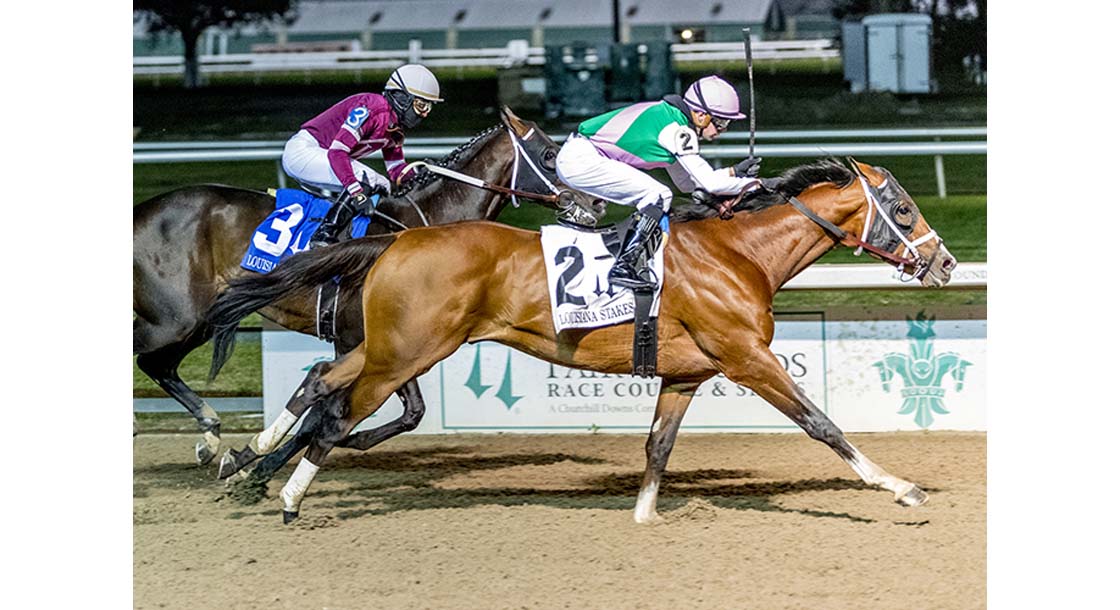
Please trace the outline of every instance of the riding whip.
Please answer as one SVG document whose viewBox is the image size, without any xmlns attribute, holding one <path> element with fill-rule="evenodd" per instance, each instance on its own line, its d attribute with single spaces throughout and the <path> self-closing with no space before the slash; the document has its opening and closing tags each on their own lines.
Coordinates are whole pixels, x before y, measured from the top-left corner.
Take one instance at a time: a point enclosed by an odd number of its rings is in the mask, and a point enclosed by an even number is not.
<svg viewBox="0 0 1120 610">
<path fill-rule="evenodd" d="M 748 77 L 749 93 L 749 127 L 750 131 L 749 140 L 749 156 L 754 157 L 755 129 L 755 104 L 753 82 L 753 65 L 750 32 L 750 28 L 743 28 L 742 31 L 744 42 L 744 46 Z"/>
</svg>

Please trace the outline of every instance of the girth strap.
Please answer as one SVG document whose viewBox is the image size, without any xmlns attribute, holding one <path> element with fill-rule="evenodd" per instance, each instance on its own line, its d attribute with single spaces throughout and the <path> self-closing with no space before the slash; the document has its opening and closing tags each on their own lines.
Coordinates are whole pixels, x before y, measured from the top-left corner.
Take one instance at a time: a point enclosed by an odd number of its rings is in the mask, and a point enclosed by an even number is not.
<svg viewBox="0 0 1120 610">
<path fill-rule="evenodd" d="M 657 372 L 658 341 L 657 324 L 658 317 L 650 317 L 654 298 L 654 291 L 648 290 L 633 290 L 635 303 L 634 322 L 633 365 L 633 374 L 640 377 L 649 378 L 656 376 Z"/>
</svg>

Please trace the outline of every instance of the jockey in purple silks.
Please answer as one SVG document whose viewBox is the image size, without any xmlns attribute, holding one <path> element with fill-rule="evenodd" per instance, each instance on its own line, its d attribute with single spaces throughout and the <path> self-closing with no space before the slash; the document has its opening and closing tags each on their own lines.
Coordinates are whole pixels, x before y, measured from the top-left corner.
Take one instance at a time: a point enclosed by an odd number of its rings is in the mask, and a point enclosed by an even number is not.
<svg viewBox="0 0 1120 610">
<path fill-rule="evenodd" d="M 289 176 L 305 184 L 342 193 L 310 240 L 311 247 L 335 243 L 339 232 L 357 213 L 371 211 L 370 200 L 362 185 L 371 188 L 371 193 L 389 194 L 392 182 L 399 182 L 405 164 L 403 150 L 404 130 L 415 128 L 431 111 L 434 103 L 441 102 L 439 82 L 425 66 L 410 64 L 397 68 L 386 83 L 384 93 L 359 93 L 344 99 L 302 125 L 300 130 L 286 142 L 282 158 L 282 167 Z M 358 160 L 372 155 L 381 150 L 389 178 L 383 176 Z"/>
</svg>

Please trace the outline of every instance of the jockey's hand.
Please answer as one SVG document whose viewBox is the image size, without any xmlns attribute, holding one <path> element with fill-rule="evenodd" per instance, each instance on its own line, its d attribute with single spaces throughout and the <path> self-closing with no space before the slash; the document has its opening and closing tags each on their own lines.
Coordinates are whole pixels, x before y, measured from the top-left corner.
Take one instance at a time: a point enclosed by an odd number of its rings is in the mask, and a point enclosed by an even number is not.
<svg viewBox="0 0 1120 610">
<path fill-rule="evenodd" d="M 373 210 L 369 197 L 363 192 L 351 196 L 350 203 L 351 208 L 359 215 L 366 215 Z"/>
<path fill-rule="evenodd" d="M 762 159 L 758 157 L 750 156 L 745 159 L 734 166 L 734 172 L 736 177 L 754 178 L 758 176 Z"/>
<path fill-rule="evenodd" d="M 718 204 L 718 197 L 702 189 L 697 188 L 691 192 L 691 198 L 694 203 L 715 208 Z"/>
</svg>

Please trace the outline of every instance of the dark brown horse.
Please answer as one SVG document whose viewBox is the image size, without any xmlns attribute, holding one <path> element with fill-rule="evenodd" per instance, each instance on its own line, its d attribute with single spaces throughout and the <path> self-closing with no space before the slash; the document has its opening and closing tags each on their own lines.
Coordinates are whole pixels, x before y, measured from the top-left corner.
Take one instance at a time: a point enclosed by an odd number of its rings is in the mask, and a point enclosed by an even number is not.
<svg viewBox="0 0 1120 610">
<path fill-rule="evenodd" d="M 208 340 L 213 331 L 203 318 L 207 306 L 230 279 L 252 274 L 238 266 L 255 228 L 275 209 L 275 199 L 266 193 L 224 186 L 209 185 L 180 188 L 134 206 L 134 350 L 139 368 L 196 417 L 203 437 L 196 446 L 196 461 L 205 465 L 216 455 L 220 442 L 220 419 L 214 410 L 181 380 L 177 370 L 186 355 Z M 430 174 L 414 181 L 408 190 L 379 203 L 368 233 L 387 233 L 410 227 L 496 218 L 508 199 L 500 194 Z M 559 147 L 530 121 L 524 121 L 503 107 L 502 126 L 495 126 L 452 152 L 438 164 L 496 185 L 508 185 L 514 172 L 514 147 L 509 132 L 518 137 L 525 155 L 517 159 L 524 166 L 526 156 L 556 185 L 553 160 Z M 360 343 L 362 337 L 359 286 L 344 286 L 338 300 L 336 352 L 345 353 Z M 314 335 L 316 327 L 315 299 L 285 299 L 261 309 L 261 315 L 292 330 Z M 545 195 L 551 190 L 527 167 L 520 167 L 517 188 Z M 409 383 L 401 392 L 402 402 L 423 409 L 418 387 Z M 605 205 L 578 194 L 573 202 L 599 218 Z M 546 206 L 557 208 L 561 203 L 547 202 Z"/>
<path fill-rule="evenodd" d="M 886 170 L 852 162 L 855 172 L 829 160 L 791 170 L 778 181 L 777 191 L 740 204 L 741 211 L 730 220 L 707 218 L 673 223 L 667 242 L 659 326 L 661 391 L 646 446 L 647 467 L 633 516 L 640 523 L 657 520 L 656 501 L 660 481 L 681 421 L 698 385 L 718 373 L 753 390 L 819 441 L 826 443 L 867 483 L 891 491 L 898 503 L 915 507 L 928 499 L 917 485 L 891 475 L 862 455 L 796 385 L 769 347 L 774 335 L 772 300 L 780 287 L 841 241 L 853 243 L 921 278 L 923 285 L 940 286 L 948 282 L 955 261 L 922 217 L 912 199 Z M 341 442 L 352 447 L 350 431 L 404 383 L 425 372 L 466 342 L 495 341 L 558 365 L 610 373 L 631 371 L 632 323 L 557 334 L 553 325 L 539 234 L 484 221 L 403 231 L 382 254 L 382 244 L 360 240 L 294 257 L 267 276 L 276 296 L 304 291 L 333 274 L 366 275 L 363 287 L 365 342 L 346 356 L 313 372 L 289 402 L 290 417 L 296 417 L 321 398 L 349 393 L 349 408 L 337 408 L 342 401 L 326 401 L 338 417 L 322 421 L 308 451 L 281 492 L 286 521 L 295 517 L 307 488 L 330 450 Z M 220 330 L 214 341 L 217 359 L 238 319 L 260 304 L 251 300 L 257 279 L 233 285 L 212 308 L 209 320 Z M 260 438 L 274 441 L 286 432 L 278 419 Z M 366 248 L 381 255 L 371 269 L 362 254 Z"/>
</svg>

